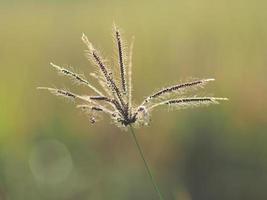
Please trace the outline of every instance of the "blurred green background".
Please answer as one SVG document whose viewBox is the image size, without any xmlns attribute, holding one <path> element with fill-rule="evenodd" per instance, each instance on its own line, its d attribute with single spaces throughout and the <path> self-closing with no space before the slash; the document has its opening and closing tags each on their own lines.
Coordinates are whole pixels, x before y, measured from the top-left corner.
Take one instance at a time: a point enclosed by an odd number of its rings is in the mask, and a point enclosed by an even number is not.
<svg viewBox="0 0 267 200">
<path fill-rule="evenodd" d="M 215 106 L 171 112 L 165 112 L 169 109 L 159 109 L 153 113 L 151 125 L 137 130 L 138 137 L 158 183 L 166 199 L 183 200 L 267 200 L 267 97 L 267 18 L 267 1 L 231 0 L 216 1 L 210 0 L 169 0 L 128 1 L 120 0 L 109 1 L 101 0 L 1 0 L 0 5 L 0 195 L 0 200 L 95 200 L 110 199 L 114 200 L 159 199 L 153 189 L 130 135 L 111 124 L 107 119 L 92 126 L 87 118 L 76 109 L 73 103 L 67 103 L 44 92 L 35 90 L 37 86 L 51 86 L 66 87 L 78 93 L 84 92 L 86 88 L 73 86 L 70 81 L 57 75 L 49 65 L 51 61 L 64 66 L 71 66 L 88 77 L 95 69 L 86 59 L 83 52 L 85 48 L 80 39 L 82 32 L 86 33 L 88 37 L 106 56 L 114 54 L 111 33 L 112 25 L 114 21 L 125 30 L 125 37 L 129 39 L 134 35 L 136 40 L 134 51 L 133 67 L 134 95 L 136 103 L 140 103 L 144 97 L 162 86 L 192 77 L 205 78 L 216 78 L 216 82 L 210 83 L 202 93 L 223 97 L 227 97 L 231 100 Z"/>
</svg>

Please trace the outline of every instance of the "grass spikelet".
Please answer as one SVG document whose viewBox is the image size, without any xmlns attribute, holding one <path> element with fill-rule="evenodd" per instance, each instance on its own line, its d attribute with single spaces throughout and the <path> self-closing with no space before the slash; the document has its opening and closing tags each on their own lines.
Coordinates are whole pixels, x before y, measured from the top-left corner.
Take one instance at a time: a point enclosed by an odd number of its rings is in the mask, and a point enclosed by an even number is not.
<svg viewBox="0 0 267 200">
<path fill-rule="evenodd" d="M 85 104 L 83 105 L 77 105 L 77 108 L 79 108 L 85 111 L 88 111 L 90 113 L 92 111 L 103 112 L 110 115 L 113 115 L 113 112 L 110 110 L 100 105 L 97 106 Z"/>
<path fill-rule="evenodd" d="M 180 92 L 180 93 L 185 91 L 186 90 L 203 86 L 207 83 L 211 81 L 212 81 L 216 80 L 211 78 L 209 79 L 205 79 L 188 82 L 184 83 L 178 84 L 164 88 L 157 92 L 156 92 L 145 99 L 144 103 L 146 103 L 153 99 L 156 99 L 165 95 L 172 94 L 170 93 Z"/>
<path fill-rule="evenodd" d="M 126 58 L 124 49 L 125 44 L 123 42 L 122 38 L 121 33 L 118 27 L 114 24 L 114 28 L 115 42 L 117 46 L 118 51 L 118 61 L 120 70 L 121 84 L 122 90 L 125 95 L 127 91 L 127 90 L 126 77 L 125 79 L 126 73 L 126 68 L 125 64 L 126 62 Z"/>
</svg>

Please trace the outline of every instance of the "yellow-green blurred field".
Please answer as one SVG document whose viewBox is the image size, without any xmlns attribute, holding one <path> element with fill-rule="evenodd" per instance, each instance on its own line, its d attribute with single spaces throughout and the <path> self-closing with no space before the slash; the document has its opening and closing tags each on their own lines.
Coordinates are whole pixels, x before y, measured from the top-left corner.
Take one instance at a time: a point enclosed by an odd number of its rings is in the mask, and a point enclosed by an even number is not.
<svg viewBox="0 0 267 200">
<path fill-rule="evenodd" d="M 129 39 L 135 35 L 135 44 L 133 62 L 134 95 L 136 103 L 140 103 L 144 97 L 162 86 L 192 77 L 203 78 L 216 78 L 200 94 L 213 94 L 217 96 L 227 97 L 231 100 L 214 106 L 170 112 L 163 108 L 154 112 L 150 126 L 136 130 L 145 154 L 165 198 L 176 200 L 262 200 L 267 199 L 267 64 L 267 2 L 262 0 L 251 1 L 247 0 L 172 0 L 168 1 L 152 0 L 145 1 L 103 0 L 0 0 L 0 176 L 0 200 L 116 200 L 157 199 L 138 153 L 130 135 L 117 128 L 106 119 L 92 126 L 86 116 L 76 109 L 74 103 L 68 103 L 45 92 L 36 90 L 36 86 L 55 86 L 72 89 L 77 92 L 87 92 L 86 88 L 73 86 L 70 81 L 60 76 L 48 65 L 51 61 L 64 66 L 71 66 L 89 78 L 89 73 L 94 71 L 94 67 L 88 62 L 84 55 L 85 48 L 80 39 L 83 31 L 107 58 L 114 53 L 111 32 L 113 21 L 124 29 L 125 37 Z"/>
</svg>

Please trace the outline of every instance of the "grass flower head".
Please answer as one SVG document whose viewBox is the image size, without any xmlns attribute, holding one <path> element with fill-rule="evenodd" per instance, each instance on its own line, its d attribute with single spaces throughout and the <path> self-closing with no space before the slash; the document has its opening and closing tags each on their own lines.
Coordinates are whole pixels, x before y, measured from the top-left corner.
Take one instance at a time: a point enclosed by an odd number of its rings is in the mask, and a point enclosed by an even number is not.
<svg viewBox="0 0 267 200">
<path fill-rule="evenodd" d="M 198 89 L 204 86 L 208 83 L 215 80 L 211 78 L 196 80 L 184 83 L 179 83 L 171 86 L 165 87 L 145 98 L 141 104 L 137 106 L 133 103 L 132 96 L 132 63 L 133 39 L 128 49 L 125 41 L 124 41 L 120 30 L 114 25 L 114 39 L 117 55 L 117 63 L 118 73 L 113 72 L 111 68 L 98 50 L 97 51 L 84 33 L 82 36 L 82 40 L 87 48 L 85 52 L 86 56 L 97 69 L 95 73 L 89 74 L 98 81 L 100 89 L 91 84 L 86 78 L 70 70 L 51 63 L 52 67 L 61 74 L 72 79 L 76 83 L 87 86 L 91 91 L 91 95 L 81 95 L 61 89 L 44 87 L 40 87 L 37 89 L 45 89 L 58 96 L 60 96 L 74 100 L 80 103 L 77 108 L 81 109 L 88 114 L 92 123 L 94 123 L 99 120 L 99 115 L 105 114 L 109 116 L 115 124 L 121 127 L 127 127 L 130 125 L 136 126 L 145 125 L 149 124 L 151 112 L 156 108 L 163 106 L 173 107 L 178 109 L 213 104 L 217 104 L 222 100 L 227 100 L 227 98 L 222 98 L 206 96 L 202 97 L 196 95 L 187 97 L 184 95 L 192 89 Z"/>
</svg>

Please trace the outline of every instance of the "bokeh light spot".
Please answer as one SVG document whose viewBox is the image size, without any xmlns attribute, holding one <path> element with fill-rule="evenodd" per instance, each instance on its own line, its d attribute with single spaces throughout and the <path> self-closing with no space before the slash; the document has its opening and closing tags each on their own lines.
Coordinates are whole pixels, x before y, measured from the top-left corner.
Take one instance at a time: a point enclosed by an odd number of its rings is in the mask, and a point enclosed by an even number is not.
<svg viewBox="0 0 267 200">
<path fill-rule="evenodd" d="M 71 172 L 73 167 L 72 159 L 70 154 L 68 150 L 64 144 L 56 140 L 47 140 L 39 143 L 34 146 L 30 154 L 29 161 L 30 168 L 32 172 L 34 177 L 39 183 L 48 184 L 56 184 L 60 183 L 66 179 Z"/>
</svg>

